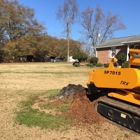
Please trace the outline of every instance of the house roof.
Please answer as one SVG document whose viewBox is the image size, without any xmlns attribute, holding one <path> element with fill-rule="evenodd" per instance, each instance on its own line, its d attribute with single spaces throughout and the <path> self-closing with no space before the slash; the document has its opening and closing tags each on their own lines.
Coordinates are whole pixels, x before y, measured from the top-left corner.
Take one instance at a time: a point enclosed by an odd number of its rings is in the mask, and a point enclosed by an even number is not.
<svg viewBox="0 0 140 140">
<path fill-rule="evenodd" d="M 140 34 L 136 36 L 135 36 L 132 38 L 126 41 L 122 42 L 124 44 L 136 43 L 140 42 Z"/>
<path fill-rule="evenodd" d="M 138 36 L 133 36 L 118 38 L 116 38 L 108 40 L 96 46 L 95 48 L 104 48 L 109 47 L 124 46 L 126 44 L 136 43 L 140 42 L 140 35 L 136 35 Z"/>
</svg>

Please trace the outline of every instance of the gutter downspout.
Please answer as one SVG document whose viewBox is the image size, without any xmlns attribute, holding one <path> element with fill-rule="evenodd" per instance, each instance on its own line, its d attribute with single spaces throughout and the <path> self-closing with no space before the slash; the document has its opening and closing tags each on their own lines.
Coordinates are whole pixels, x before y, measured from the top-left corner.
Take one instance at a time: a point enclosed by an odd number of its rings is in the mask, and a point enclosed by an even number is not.
<svg viewBox="0 0 140 140">
<path fill-rule="evenodd" d="M 129 61 L 129 49 L 130 45 L 128 43 L 127 50 L 127 54 L 126 61 Z"/>
</svg>

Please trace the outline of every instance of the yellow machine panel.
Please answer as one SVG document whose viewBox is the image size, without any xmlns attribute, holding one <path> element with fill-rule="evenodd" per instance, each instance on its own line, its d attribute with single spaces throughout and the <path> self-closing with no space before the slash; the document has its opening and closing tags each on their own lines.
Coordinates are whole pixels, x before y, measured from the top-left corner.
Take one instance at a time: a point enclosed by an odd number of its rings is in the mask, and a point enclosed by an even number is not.
<svg viewBox="0 0 140 140">
<path fill-rule="evenodd" d="M 96 87 L 103 88 L 117 88 L 126 89 L 124 88 L 130 89 L 135 88 L 140 86 L 140 70 L 136 69 L 128 68 L 122 68 L 124 69 L 116 68 L 112 69 L 110 68 L 106 68 L 108 69 L 103 69 L 91 70 L 89 73 L 90 76 L 89 80 L 87 84 L 94 83 Z"/>
</svg>

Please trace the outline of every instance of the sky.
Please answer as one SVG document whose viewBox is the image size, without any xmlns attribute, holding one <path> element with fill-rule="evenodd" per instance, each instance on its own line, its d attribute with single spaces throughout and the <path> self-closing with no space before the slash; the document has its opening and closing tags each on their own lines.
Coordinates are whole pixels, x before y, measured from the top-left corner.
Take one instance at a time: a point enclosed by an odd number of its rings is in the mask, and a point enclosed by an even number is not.
<svg viewBox="0 0 140 140">
<path fill-rule="evenodd" d="M 77 1 L 79 8 L 79 12 L 81 12 L 85 10 L 88 6 L 95 8 L 99 4 L 104 13 L 105 12 L 111 11 L 114 14 L 118 14 L 121 18 L 126 28 L 125 30 L 120 30 L 115 32 L 114 35 L 115 38 L 130 36 L 136 35 L 140 34 L 140 0 L 77 0 Z M 54 36 L 60 38 L 65 38 L 64 34 L 63 33 L 64 29 L 60 22 L 56 17 L 56 13 L 58 9 L 58 6 L 62 6 L 64 0 L 18 0 L 19 3 L 34 9 L 35 11 L 35 18 L 38 19 L 39 22 L 44 23 L 45 23 L 45 27 L 46 25 L 48 35 Z M 79 23 L 75 23 L 72 27 L 72 29 L 70 37 L 74 40 L 79 40 L 84 37 L 83 36 L 80 32 L 82 29 L 81 25 Z"/>
</svg>

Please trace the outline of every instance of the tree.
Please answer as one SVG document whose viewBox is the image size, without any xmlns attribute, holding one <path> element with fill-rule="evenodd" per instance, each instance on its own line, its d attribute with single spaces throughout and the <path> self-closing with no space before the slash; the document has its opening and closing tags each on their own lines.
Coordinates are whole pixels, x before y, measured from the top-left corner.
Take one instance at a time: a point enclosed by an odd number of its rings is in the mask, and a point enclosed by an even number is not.
<svg viewBox="0 0 140 140">
<path fill-rule="evenodd" d="M 59 54 L 56 56 L 63 58 L 65 58 L 67 61 L 67 50 L 65 49 L 67 46 L 67 40 L 63 39 L 60 39 L 59 42 L 58 50 Z M 73 56 L 74 53 L 77 52 L 81 51 L 80 45 L 81 46 L 80 42 L 76 41 L 70 39 L 69 41 L 71 45 L 70 49 L 69 50 L 69 55 L 72 56 Z"/>
<path fill-rule="evenodd" d="M 98 44 L 105 41 L 107 39 L 112 37 L 115 31 L 123 29 L 125 29 L 125 25 L 123 24 L 119 15 L 112 14 L 111 12 L 105 13 L 107 14 L 103 13 L 103 12 L 99 5 L 98 5 L 95 10 L 95 12 L 93 8 L 89 7 L 87 7 L 87 9 L 81 13 L 81 19 L 80 23 L 82 26 L 84 30 L 80 32 L 86 37 L 86 39 L 91 41 L 93 47 L 94 47 Z M 94 49 L 96 52 L 95 48 Z"/>
<path fill-rule="evenodd" d="M 66 31 L 67 45 L 67 62 L 69 59 L 69 44 L 70 36 L 71 26 L 74 22 L 78 13 L 78 6 L 76 0 L 64 0 L 64 4 L 60 7 L 59 5 L 58 10 L 56 14 L 57 18 L 59 19 L 62 24 L 64 28 L 65 33 Z"/>
<path fill-rule="evenodd" d="M 88 56 L 86 53 L 82 52 L 78 52 L 73 55 L 73 59 L 78 59 L 79 61 L 79 62 L 87 60 Z"/>
<path fill-rule="evenodd" d="M 1 42 L 3 42 L 10 39 L 11 40 L 18 38 L 22 36 L 36 36 L 45 31 L 45 27 L 37 21 L 38 20 L 34 18 L 34 9 L 32 9 L 23 5 L 20 5 L 17 0 L 10 1 L 6 0 L 0 0 L 0 19 L 1 17 L 0 24 L 0 35 L 2 38 Z"/>
<path fill-rule="evenodd" d="M 4 50 L 6 57 L 16 57 L 21 54 L 23 54 L 26 52 L 31 53 L 29 52 L 33 52 L 34 48 L 35 47 L 37 43 L 35 37 L 37 37 L 45 33 L 46 31 L 44 26 L 35 19 L 34 14 L 34 9 L 32 9 L 23 5 L 19 4 L 17 0 L 7 1 L 9 0 L 0 0 L 0 42 L 0 46 L 1 46 L 0 50 Z"/>
</svg>

